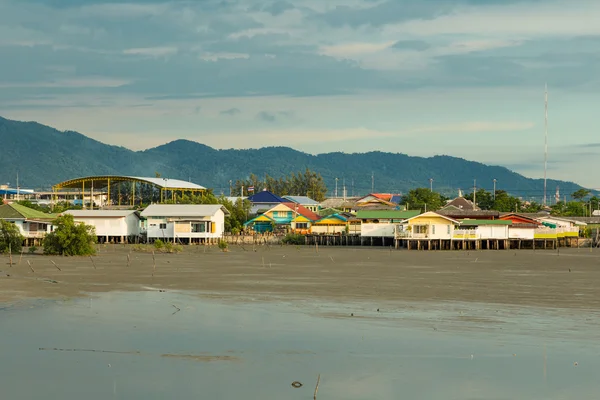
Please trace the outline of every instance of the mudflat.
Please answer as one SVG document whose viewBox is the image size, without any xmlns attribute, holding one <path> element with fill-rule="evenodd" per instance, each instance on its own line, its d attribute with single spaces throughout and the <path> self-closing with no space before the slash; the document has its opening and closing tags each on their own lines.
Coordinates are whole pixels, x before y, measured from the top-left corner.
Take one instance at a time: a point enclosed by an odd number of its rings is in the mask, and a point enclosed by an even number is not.
<svg viewBox="0 0 600 400">
<path fill-rule="evenodd" d="M 227 253 L 214 247 L 190 246 L 177 254 L 135 252 L 131 246 L 109 245 L 100 247 L 95 257 L 65 257 L 22 254 L 14 256 L 12 268 L 6 255 L 0 258 L 0 302 L 11 302 L 26 298 L 57 298 L 84 296 L 88 293 L 114 291 L 168 290 L 187 290 L 210 296 L 229 297 L 255 296 L 260 298 L 319 299 L 339 301 L 457 301 L 600 310 L 600 249 L 525 250 L 473 251 L 412 251 L 365 247 L 321 247 L 289 246 L 231 247 Z"/>
</svg>

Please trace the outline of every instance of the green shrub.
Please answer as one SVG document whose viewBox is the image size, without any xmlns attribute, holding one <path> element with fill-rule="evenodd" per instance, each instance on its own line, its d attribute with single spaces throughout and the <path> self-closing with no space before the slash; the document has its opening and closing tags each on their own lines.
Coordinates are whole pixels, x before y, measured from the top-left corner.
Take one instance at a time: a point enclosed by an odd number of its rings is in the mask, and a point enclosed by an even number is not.
<svg viewBox="0 0 600 400">
<path fill-rule="evenodd" d="M 94 227 L 80 223 L 75 223 L 73 216 L 68 214 L 64 214 L 53 221 L 54 231 L 47 235 L 44 239 L 43 244 L 44 254 L 53 255 L 73 256 L 92 255 L 96 253 L 95 244 L 97 240 Z"/>
<path fill-rule="evenodd" d="M 226 252 L 228 248 L 228 242 L 222 239 L 220 241 L 219 239 L 218 246 L 220 250 L 221 248 L 221 251 Z"/>
<path fill-rule="evenodd" d="M 304 235 L 288 233 L 282 240 L 283 245 L 284 244 L 288 244 L 301 245 L 305 244 L 305 239 Z"/>
<path fill-rule="evenodd" d="M 13 253 L 18 253 L 21 251 L 22 245 L 24 239 L 20 232 L 18 227 L 13 223 L 8 222 L 0 219 L 0 253 L 4 254 L 9 252 L 9 249 Z"/>
<path fill-rule="evenodd" d="M 155 249 L 160 250 L 165 246 L 165 244 L 162 240 L 158 239 L 154 241 L 154 245 Z"/>
<path fill-rule="evenodd" d="M 181 245 L 176 245 L 171 242 L 165 242 L 163 251 L 167 253 L 177 253 L 182 251 L 183 249 Z"/>
<path fill-rule="evenodd" d="M 28 252 L 31 254 L 35 253 L 38 249 L 36 246 L 31 246 L 30 248 L 29 246 Z"/>
</svg>

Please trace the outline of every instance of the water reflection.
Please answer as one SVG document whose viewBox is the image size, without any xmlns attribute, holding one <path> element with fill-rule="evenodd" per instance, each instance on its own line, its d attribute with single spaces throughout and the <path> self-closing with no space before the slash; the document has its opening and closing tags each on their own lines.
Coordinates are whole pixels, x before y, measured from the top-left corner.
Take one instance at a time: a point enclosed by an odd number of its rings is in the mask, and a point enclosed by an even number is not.
<svg viewBox="0 0 600 400">
<path fill-rule="evenodd" d="M 167 398 L 246 399 L 311 399 L 317 375 L 322 374 L 318 399 L 554 399 L 593 398 L 600 390 L 595 371 L 600 369 L 598 332 L 593 313 L 493 307 L 452 303 L 419 305 L 388 304 L 379 312 L 370 304 L 264 303 L 249 301 L 241 304 L 202 299 L 190 295 L 167 292 L 109 293 L 91 299 L 48 302 L 30 307 L 26 304 L 0 310 L 0 384 L 3 399 L 163 399 Z M 295 380 L 305 384 L 297 390 L 290 385 Z"/>
</svg>

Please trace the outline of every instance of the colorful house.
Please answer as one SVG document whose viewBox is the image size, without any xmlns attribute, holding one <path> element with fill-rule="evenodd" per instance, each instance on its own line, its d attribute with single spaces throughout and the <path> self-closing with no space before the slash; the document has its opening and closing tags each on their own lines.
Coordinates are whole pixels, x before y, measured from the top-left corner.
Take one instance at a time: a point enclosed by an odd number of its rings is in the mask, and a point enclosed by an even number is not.
<svg viewBox="0 0 600 400">
<path fill-rule="evenodd" d="M 279 204 L 287 202 L 286 200 L 265 189 L 247 198 L 252 204 L 252 205 L 249 213 L 254 215 L 269 210 Z"/>
<path fill-rule="evenodd" d="M 401 210 L 361 210 L 357 212 L 356 216 L 361 222 L 361 236 L 370 237 L 394 237 L 396 226 L 400 224 L 408 218 L 416 216 L 420 214 L 420 211 L 416 210 L 403 211 Z"/>
<path fill-rule="evenodd" d="M 452 239 L 455 228 L 461 223 L 458 221 L 434 212 L 427 212 L 402 221 L 402 224 L 398 226 L 398 230 L 396 232 L 396 238 L 421 239 Z"/>
<path fill-rule="evenodd" d="M 293 203 L 298 204 L 315 213 L 319 212 L 320 207 L 320 203 L 306 196 L 284 196 L 283 199 L 289 202 Z"/>
<path fill-rule="evenodd" d="M 361 234 L 361 220 L 355 217 L 351 214 L 341 213 L 336 213 L 325 216 L 312 224 L 311 234 L 342 234 L 347 233 L 352 235 Z"/>
<path fill-rule="evenodd" d="M 283 230 L 291 229 L 300 233 L 309 233 L 313 222 L 318 220 L 322 217 L 298 204 L 289 202 L 283 202 L 273 207 L 262 214 L 246 222 L 244 226 L 250 227 L 255 231 L 260 233 L 267 232 L 271 232 L 278 229 Z"/>
</svg>

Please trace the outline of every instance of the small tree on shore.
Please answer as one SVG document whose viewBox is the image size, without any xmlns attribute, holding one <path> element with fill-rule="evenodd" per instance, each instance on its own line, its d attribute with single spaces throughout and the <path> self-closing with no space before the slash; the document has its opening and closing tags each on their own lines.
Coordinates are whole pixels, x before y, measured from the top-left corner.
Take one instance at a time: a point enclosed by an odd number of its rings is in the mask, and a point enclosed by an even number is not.
<svg viewBox="0 0 600 400">
<path fill-rule="evenodd" d="M 96 237 L 94 227 L 84 224 L 75 223 L 73 216 L 68 214 L 64 214 L 53 221 L 54 231 L 46 236 L 43 242 L 44 254 L 53 255 L 76 256 L 91 255 L 95 254 L 95 247 Z"/>
<path fill-rule="evenodd" d="M 21 251 L 22 245 L 24 239 L 20 232 L 18 228 L 15 224 L 8 222 L 4 220 L 0 220 L 0 253 L 4 254 L 10 251 L 13 253 L 17 253 Z"/>
</svg>

